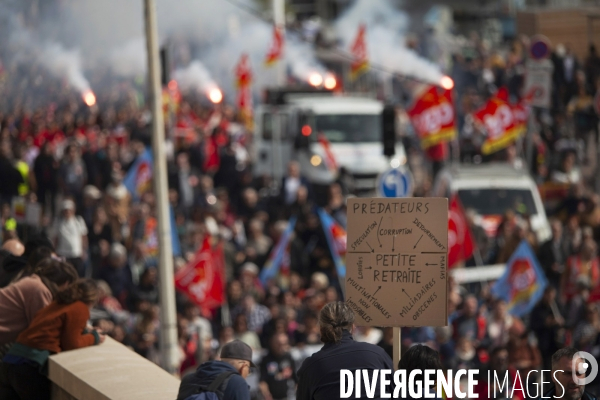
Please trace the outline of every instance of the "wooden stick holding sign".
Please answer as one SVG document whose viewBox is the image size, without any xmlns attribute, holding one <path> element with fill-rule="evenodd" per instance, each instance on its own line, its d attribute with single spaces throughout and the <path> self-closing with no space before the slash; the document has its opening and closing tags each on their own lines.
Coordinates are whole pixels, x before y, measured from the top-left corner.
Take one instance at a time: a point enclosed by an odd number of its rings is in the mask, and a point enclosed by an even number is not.
<svg viewBox="0 0 600 400">
<path fill-rule="evenodd" d="M 448 200 L 444 198 L 348 198 L 347 254 L 346 259 L 347 274 L 345 279 L 346 301 L 355 313 L 357 326 L 394 327 L 394 369 L 400 360 L 401 344 L 400 327 L 447 326 L 447 264 L 448 242 Z"/>
<path fill-rule="evenodd" d="M 398 368 L 398 364 L 401 358 L 401 328 L 399 327 L 393 327 L 393 368 L 396 369 Z"/>
</svg>

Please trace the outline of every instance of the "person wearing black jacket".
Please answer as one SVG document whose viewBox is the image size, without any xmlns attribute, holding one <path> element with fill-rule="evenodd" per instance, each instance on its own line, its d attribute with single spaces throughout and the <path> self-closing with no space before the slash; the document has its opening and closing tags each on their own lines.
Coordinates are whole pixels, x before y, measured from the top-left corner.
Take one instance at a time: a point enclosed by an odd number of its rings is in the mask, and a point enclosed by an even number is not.
<svg viewBox="0 0 600 400">
<path fill-rule="evenodd" d="M 538 252 L 538 259 L 550 283 L 554 288 L 558 289 L 560 285 L 560 281 L 569 250 L 567 241 L 564 241 L 562 223 L 558 220 L 551 221 L 552 238 L 542 244 Z"/>
<path fill-rule="evenodd" d="M 215 393 L 220 400 L 250 400 L 250 391 L 245 379 L 250 374 L 250 368 L 256 368 L 252 361 L 252 350 L 248 345 L 238 340 L 235 340 L 223 346 L 221 350 L 221 359 L 206 362 L 199 366 L 196 372 L 183 378 L 181 382 L 178 395 L 176 400 L 185 400 L 193 396 L 203 392 L 210 392 Z"/>
<path fill-rule="evenodd" d="M 280 200 L 282 205 L 289 206 L 296 203 L 298 191 L 300 187 L 305 187 L 307 192 L 308 199 L 312 200 L 312 188 L 308 179 L 301 175 L 300 164 L 296 161 L 291 161 L 288 165 L 288 174 L 282 179 L 281 184 Z"/>
<path fill-rule="evenodd" d="M 361 369 L 370 371 L 369 375 L 372 376 L 374 370 L 388 369 L 393 370 L 392 361 L 382 348 L 372 344 L 356 342 L 352 336 L 355 316 L 349 305 L 343 302 L 330 302 L 321 311 L 319 317 L 321 336 L 324 346 L 321 350 L 306 359 L 298 372 L 297 400 L 326 400 L 340 398 L 340 369 L 346 369 L 353 371 Z M 364 384 L 361 390 L 362 399 L 367 399 Z M 380 389 L 377 381 L 374 393 L 379 394 Z"/>
<path fill-rule="evenodd" d="M 544 367 L 548 369 L 551 365 L 551 355 L 559 349 L 559 344 L 557 339 L 559 331 L 564 325 L 564 321 L 561 315 L 555 314 L 556 311 L 560 311 L 556 302 L 556 289 L 550 286 L 545 289 L 544 294 L 541 300 L 534 308 L 531 314 L 530 327 L 536 336 L 538 341 L 538 347 L 542 355 Z"/>
<path fill-rule="evenodd" d="M 24 183 L 23 177 L 13 165 L 11 159 L 10 149 L 6 148 L 6 146 L 2 146 L 0 149 L 0 175 L 2 178 L 2 185 L 0 185 L 0 203 L 6 203 L 10 204 L 13 197 L 18 195 L 18 188 L 20 184 Z"/>
<path fill-rule="evenodd" d="M 269 353 L 262 358 L 260 365 L 260 381 L 259 385 L 265 399 L 270 400 L 287 400 L 290 389 L 293 393 L 297 379 L 295 369 L 295 362 L 289 350 L 289 340 L 287 334 L 283 333 L 278 333 L 271 338 L 270 349 Z"/>
<path fill-rule="evenodd" d="M 573 358 L 579 351 L 571 346 L 557 350 L 552 356 L 552 380 L 555 386 L 540 397 L 541 398 L 559 398 L 565 400 L 597 400 L 597 396 L 585 390 L 585 385 L 581 385 L 575 382 L 573 378 L 573 372 L 580 379 L 585 378 L 586 374 L 584 366 L 586 359 L 580 358 L 573 364 Z M 572 371 L 575 366 L 576 370 Z"/>
</svg>

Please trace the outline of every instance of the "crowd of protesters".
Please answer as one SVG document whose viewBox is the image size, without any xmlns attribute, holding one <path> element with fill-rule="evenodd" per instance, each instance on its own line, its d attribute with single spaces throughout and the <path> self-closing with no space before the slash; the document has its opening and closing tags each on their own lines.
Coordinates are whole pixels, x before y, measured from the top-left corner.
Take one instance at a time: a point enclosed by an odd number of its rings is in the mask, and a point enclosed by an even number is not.
<svg viewBox="0 0 600 400">
<path fill-rule="evenodd" d="M 156 199 L 150 187 L 140 197 L 128 191 L 123 178 L 149 145 L 149 114 L 138 84 L 122 80 L 104 87 L 95 86 L 98 104 L 89 108 L 67 84 L 56 79 L 38 63 L 10 60 L 3 48 L 0 73 L 0 218 L 2 226 L 1 279 L 4 289 L 29 284 L 34 270 L 48 288 L 46 305 L 61 285 L 76 281 L 72 271 L 50 286 L 42 277 L 52 259 L 62 259 L 72 266 L 79 277 L 96 280 L 100 299 L 91 314 L 92 324 L 100 331 L 153 361 L 159 363 L 159 325 L 156 218 Z M 190 262 L 208 234 L 214 246 L 222 246 L 227 285 L 225 307 L 204 311 L 181 293 L 177 294 L 178 334 L 182 375 L 215 356 L 222 345 L 238 338 L 263 355 L 258 395 L 268 400 L 286 398 L 299 366 L 288 351 L 321 344 L 318 313 L 325 304 L 343 297 L 324 229 L 316 212 L 316 200 L 310 183 L 301 175 L 297 163 L 290 162 L 279 193 L 272 193 L 270 177 L 253 177 L 251 156 L 252 134 L 229 105 L 209 105 L 195 95 L 185 96 L 169 117 L 169 197 L 182 254 L 174 259 L 177 270 Z M 489 263 L 505 263 L 523 238 L 534 248 L 550 284 L 532 314 L 519 318 L 508 314 L 506 302 L 492 298 L 489 282 L 470 286 L 451 285 L 448 305 L 450 325 L 446 327 L 402 328 L 403 348 L 422 342 L 440 351 L 444 367 L 506 370 L 524 372 L 549 366 L 549 355 L 567 344 L 600 356 L 600 313 L 593 296 L 600 283 L 600 264 L 596 247 L 600 239 L 600 200 L 595 183 L 598 160 L 588 144 L 596 143 L 597 121 L 591 102 L 600 85 L 600 59 L 592 45 L 588 58 L 579 61 L 566 46 L 557 45 L 552 58 L 554 66 L 552 108 L 534 115 L 534 156 L 528 168 L 540 186 L 549 182 L 562 185 L 566 195 L 548 206 L 553 236 L 548 242 L 539 242 L 522 210 L 507 210 L 495 236 L 487 234 L 474 217 L 468 219 L 483 260 Z M 521 95 L 527 43 L 517 39 L 505 52 L 491 51 L 475 35 L 453 59 L 456 108 L 458 112 L 461 154 L 474 161 L 480 138 L 469 117 L 499 86 L 506 86 L 513 97 Z M 290 247 L 290 266 L 282 279 L 263 287 L 258 275 L 293 214 L 298 217 Z M 433 178 L 430 163 L 407 127 L 401 129 L 417 185 L 415 195 L 430 196 Z M 333 183 L 322 206 L 345 228 L 345 187 Z M 391 329 L 357 327 L 354 339 L 381 345 L 391 356 L 393 335 Z M 522 147 L 519 143 L 493 156 L 514 162 Z M 22 199 L 26 214 L 39 208 L 37 218 L 23 220 L 13 200 Z M 45 250 L 27 251 L 27 243 L 36 243 Z M 10 335 L 1 346 L 17 340 Z"/>
</svg>

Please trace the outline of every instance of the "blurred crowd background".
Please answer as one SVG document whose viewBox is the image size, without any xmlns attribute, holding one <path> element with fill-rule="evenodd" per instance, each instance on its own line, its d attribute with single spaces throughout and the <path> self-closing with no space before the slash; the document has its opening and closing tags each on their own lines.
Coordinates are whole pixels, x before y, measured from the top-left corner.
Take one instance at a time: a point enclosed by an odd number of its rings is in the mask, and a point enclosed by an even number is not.
<svg viewBox="0 0 600 400">
<path fill-rule="evenodd" d="M 155 197 L 150 189 L 137 199 L 123 184 L 129 168 L 150 144 L 148 107 L 144 99 L 144 82 L 108 78 L 111 72 L 97 71 L 89 76 L 98 104 L 89 108 L 66 83 L 53 77 L 32 57 L 8 63 L 11 47 L 0 40 L 0 218 L 3 243 L 25 242 L 44 233 L 53 243 L 55 253 L 71 262 L 81 275 L 99 280 L 103 295 L 93 314 L 93 323 L 115 339 L 158 364 L 159 320 Z M 265 373 L 272 363 L 288 363 L 293 371 L 304 357 L 320 345 L 317 315 L 323 304 L 343 298 L 335 268 L 310 185 L 293 162 L 288 165 L 281 193 L 272 193 L 270 176 L 255 177 L 252 173 L 252 135 L 234 107 L 222 104 L 213 105 L 195 95 L 184 93 L 170 122 L 168 154 L 169 196 L 181 250 L 174 263 L 178 269 L 190 262 L 208 234 L 214 247 L 222 245 L 226 287 L 225 307 L 204 311 L 178 292 L 177 303 L 181 373 L 195 369 L 201 362 L 215 357 L 220 346 L 235 338 L 244 341 L 269 362 L 263 363 Z M 485 264 L 505 263 L 523 238 L 529 240 L 551 284 L 532 313 L 520 319 L 507 314 L 507 304 L 490 296 L 489 281 L 466 285 L 451 284 L 448 303 L 450 326 L 401 329 L 404 349 L 414 343 L 426 343 L 441 352 L 443 364 L 449 368 L 471 368 L 519 371 L 548 368 L 552 352 L 567 344 L 600 356 L 600 315 L 595 295 L 599 285 L 600 197 L 596 188 L 598 120 L 593 108 L 593 96 L 600 88 L 600 57 L 592 45 L 586 58 L 575 57 L 566 43 L 555 46 L 551 59 L 554 65 L 552 109 L 536 114 L 534 125 L 534 156 L 527 168 L 541 188 L 548 183 L 561 184 L 565 194 L 545 204 L 551 220 L 552 238 L 540 244 L 520 210 L 507 210 L 495 235 L 491 238 L 473 217 L 468 221 Z M 506 86 L 512 96 L 518 97 L 522 86 L 528 38 L 518 38 L 499 50 L 491 49 L 474 32 L 453 56 L 450 76 L 455 80 L 455 104 L 459 119 L 461 160 L 477 161 L 480 139 L 467 115 L 482 106 L 497 87 Z M 405 146 L 416 185 L 415 196 L 431 196 L 434 169 L 407 122 L 399 126 L 398 136 Z M 293 214 L 298 217 L 290 250 L 290 267 L 284 278 L 265 288 L 257 277 Z M 346 227 L 345 202 L 350 194 L 342 182 L 331 184 L 324 207 L 341 226 Z M 392 330 L 358 327 L 353 337 L 392 350 Z M 493 155 L 491 159 L 523 164 L 519 143 Z M 270 391 L 285 391 L 280 382 L 296 379 L 293 372 L 278 381 L 268 382 Z M 403 107 L 398 107 L 398 120 L 407 121 Z M 9 244 L 0 256 L 8 259 Z M 15 208 L 13 198 L 23 198 Z"/>
</svg>

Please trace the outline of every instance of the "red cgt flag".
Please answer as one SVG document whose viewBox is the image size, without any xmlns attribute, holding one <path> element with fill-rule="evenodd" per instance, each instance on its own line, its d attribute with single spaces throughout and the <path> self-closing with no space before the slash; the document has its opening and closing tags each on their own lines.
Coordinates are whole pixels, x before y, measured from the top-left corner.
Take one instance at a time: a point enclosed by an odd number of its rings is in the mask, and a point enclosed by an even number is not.
<svg viewBox="0 0 600 400">
<path fill-rule="evenodd" d="M 368 71 L 369 67 L 369 63 L 366 42 L 366 27 L 364 24 L 360 24 L 358 32 L 354 41 L 351 46 L 351 53 L 353 57 L 353 61 L 351 65 L 350 77 L 352 81 L 353 80 L 357 79 L 360 75 Z"/>
<path fill-rule="evenodd" d="M 247 54 L 243 54 L 240 59 L 240 60 L 235 69 L 236 83 L 238 90 L 238 94 L 236 100 L 236 105 L 238 108 L 245 125 L 251 131 L 253 127 L 253 115 L 252 92 L 250 87 L 253 79 L 252 72 Z"/>
<path fill-rule="evenodd" d="M 219 259 L 223 254 L 219 247 L 213 252 L 210 242 L 210 237 L 206 236 L 201 247 L 192 261 L 176 273 L 175 278 L 175 287 L 179 290 L 184 293 L 197 305 L 201 308 L 204 314 L 208 314 L 212 310 L 222 305 L 224 298 L 224 278 L 222 268 L 222 260 Z"/>
<path fill-rule="evenodd" d="M 473 255 L 474 249 L 474 244 L 471 233 L 466 220 L 464 211 L 456 194 L 451 199 L 449 211 L 448 225 L 448 244 L 449 248 L 448 259 L 448 268 L 452 268 L 458 263 L 466 261 Z"/>
<path fill-rule="evenodd" d="M 251 85 L 253 79 L 252 72 L 250 65 L 248 54 L 242 54 L 238 63 L 235 68 L 236 87 L 239 88 L 247 87 Z"/>
<path fill-rule="evenodd" d="M 266 55 L 265 60 L 265 66 L 272 66 L 282 58 L 283 53 L 284 41 L 284 37 L 283 28 L 280 26 L 275 26 L 273 33 L 273 41 L 271 46 Z"/>
<path fill-rule="evenodd" d="M 431 86 L 416 99 L 412 106 L 407 112 L 424 149 L 428 149 L 442 143 L 450 141 L 455 138 L 457 133 L 455 121 L 456 119 L 452 99 L 452 94 L 451 90 L 445 90 L 439 95 L 437 87 Z"/>
<path fill-rule="evenodd" d="M 526 120 L 526 110 L 523 105 L 513 106 L 508 101 L 508 91 L 504 88 L 500 88 L 494 97 L 487 102 L 484 107 L 474 114 L 473 117 L 484 126 L 487 132 L 487 137 L 481 148 L 483 154 L 487 155 L 503 149 L 507 147 L 511 144 L 524 132 Z"/>
</svg>

